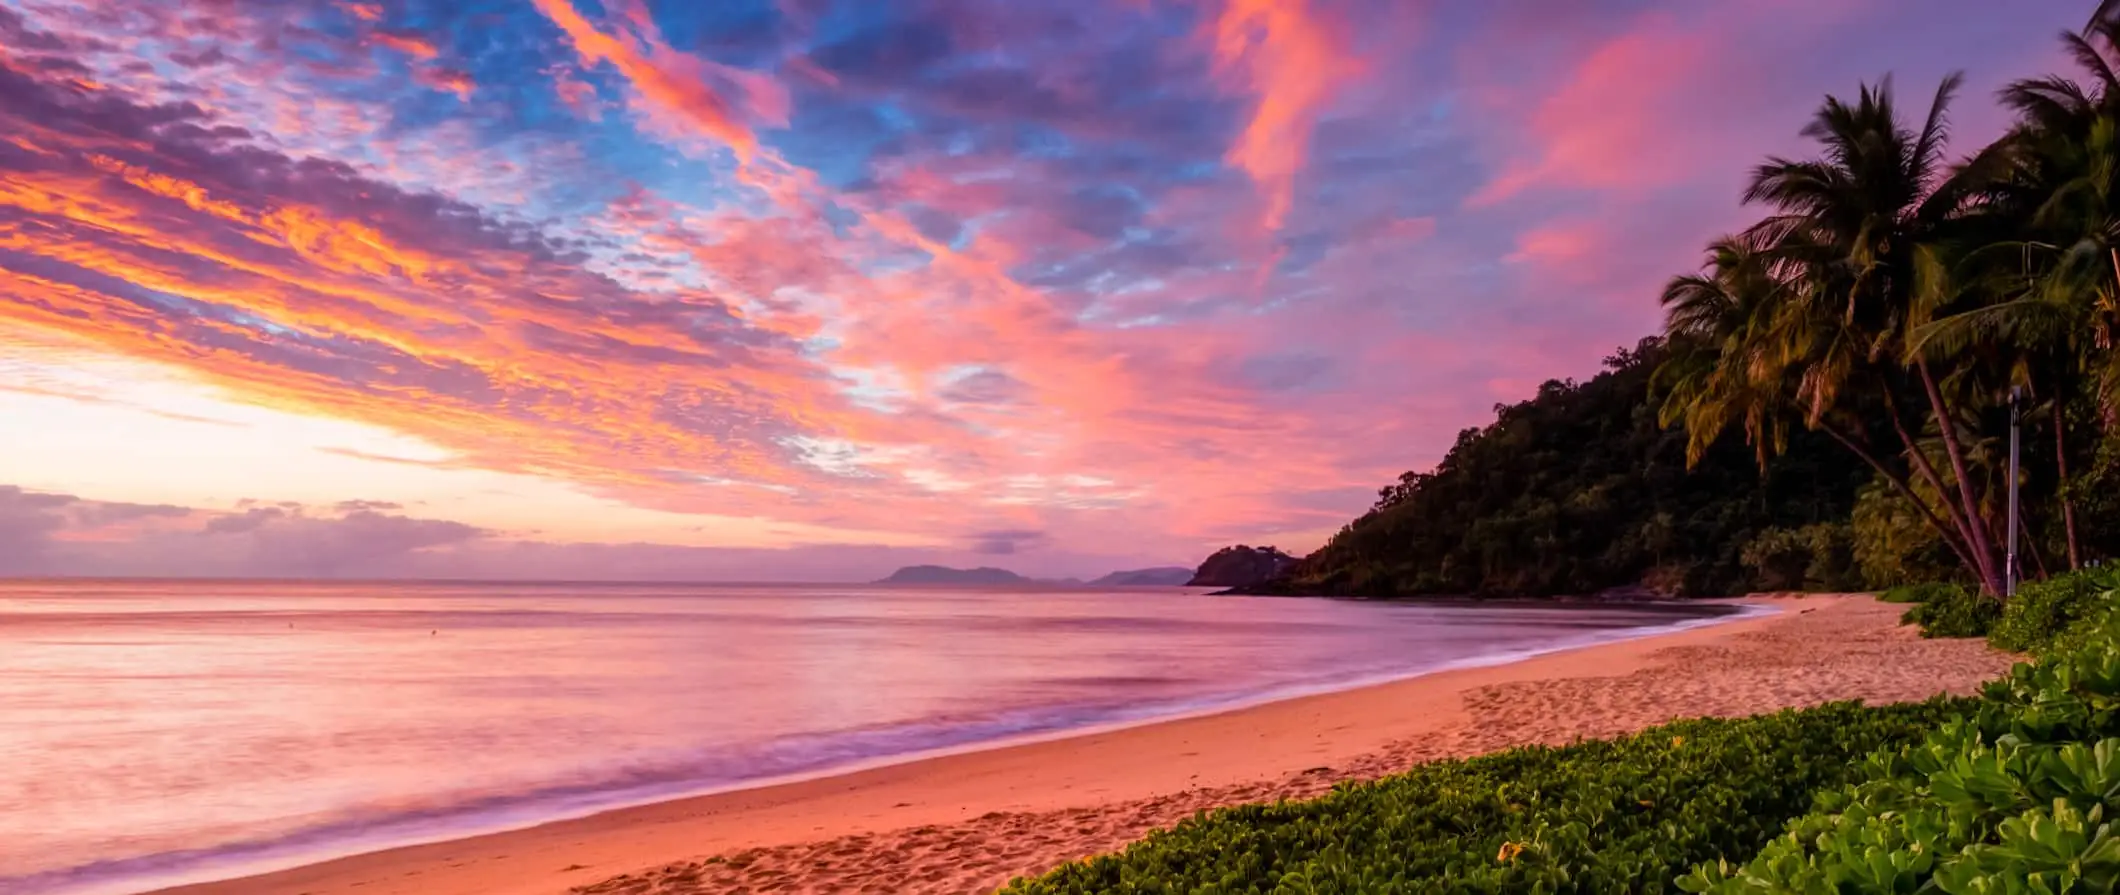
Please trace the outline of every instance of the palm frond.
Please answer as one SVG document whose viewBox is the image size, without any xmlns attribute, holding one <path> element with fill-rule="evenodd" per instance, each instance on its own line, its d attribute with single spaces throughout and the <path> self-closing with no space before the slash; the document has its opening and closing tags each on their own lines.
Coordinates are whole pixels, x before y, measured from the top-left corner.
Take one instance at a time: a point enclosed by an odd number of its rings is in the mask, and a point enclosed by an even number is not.
<svg viewBox="0 0 2120 895">
<path fill-rule="evenodd" d="M 1909 179 L 1926 187 L 1935 171 L 1941 167 L 1943 154 L 1949 135 L 1948 109 L 1964 80 L 1964 71 L 1954 71 L 1939 82 L 1927 115 L 1909 159 Z"/>
<path fill-rule="evenodd" d="M 2083 34 L 2065 34 L 2062 38 L 2065 50 L 2078 67 L 2093 78 L 2097 84 L 2100 96 L 2109 96 L 2120 92 L 2120 77 L 2116 77 L 2115 72 L 2099 48 L 2092 43 L 2091 33 Z"/>
</svg>

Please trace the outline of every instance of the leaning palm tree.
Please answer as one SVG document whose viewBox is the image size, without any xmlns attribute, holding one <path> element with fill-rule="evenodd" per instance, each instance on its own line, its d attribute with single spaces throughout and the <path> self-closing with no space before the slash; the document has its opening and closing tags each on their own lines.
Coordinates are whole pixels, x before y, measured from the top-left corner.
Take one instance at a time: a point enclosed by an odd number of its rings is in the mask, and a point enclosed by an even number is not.
<svg viewBox="0 0 2120 895">
<path fill-rule="evenodd" d="M 1656 385 L 1664 396 L 1659 412 L 1662 425 L 1682 425 L 1688 433 L 1688 464 L 1696 463 L 1725 430 L 1739 423 L 1763 468 L 1771 456 L 1785 449 L 1791 432 L 1802 424 L 1823 432 L 1859 457 L 1910 504 L 1968 569 L 1978 566 L 1960 530 L 1949 524 L 1915 488 L 1905 469 L 1874 448 L 1867 408 L 1829 407 L 1820 402 L 1821 367 L 1860 363 L 1863 355 L 1837 318 L 1805 322 L 1800 315 L 1814 313 L 1819 305 L 1795 293 L 1803 285 L 1778 278 L 1767 256 L 1740 238 L 1725 237 L 1710 247 L 1703 271 L 1674 278 L 1663 292 L 1670 355 L 1657 372 Z"/>
<path fill-rule="evenodd" d="M 1955 74 L 1941 83 L 1918 130 L 1903 125 L 1888 82 L 1863 87 L 1853 104 L 1830 96 L 1803 133 L 1818 142 L 1822 155 L 1809 159 L 1771 158 L 1755 170 L 1745 201 L 1768 206 L 1774 212 L 1744 235 L 1778 277 L 1791 285 L 1776 315 L 1777 340 L 1796 381 L 1797 396 L 1814 426 L 1833 413 L 1873 400 L 1900 442 L 1902 458 L 1934 493 L 1955 496 L 1934 509 L 1985 590 L 2002 593 L 2001 563 L 1967 449 L 1963 408 L 1946 399 L 1941 378 L 1924 354 L 1908 350 L 1917 311 L 1917 276 L 1921 247 L 1941 237 L 1964 210 L 2001 158 L 1986 153 L 1956 170 L 1946 166 L 1947 108 L 1962 78 Z M 1933 427 L 1951 473 L 1947 478 L 1935 468 L 1918 434 Z"/>
<path fill-rule="evenodd" d="M 1654 377 L 1665 397 L 1659 412 L 1662 425 L 1682 424 L 1688 433 L 1687 462 L 1695 465 L 1726 429 L 1739 420 L 1761 463 L 1786 448 L 1788 403 L 1779 365 L 1764 343 L 1782 290 L 1756 252 L 1737 239 L 1727 237 L 1710 246 L 1708 263 L 1702 272 L 1673 278 L 1661 298 L 1666 311 L 1666 334 L 1671 353 Z"/>
</svg>

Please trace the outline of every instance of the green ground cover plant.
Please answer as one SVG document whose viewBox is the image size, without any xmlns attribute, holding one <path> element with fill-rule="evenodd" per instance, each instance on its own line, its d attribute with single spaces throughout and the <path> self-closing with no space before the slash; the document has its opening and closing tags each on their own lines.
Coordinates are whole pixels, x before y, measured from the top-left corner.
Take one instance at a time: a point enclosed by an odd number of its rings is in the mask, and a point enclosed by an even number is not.
<svg viewBox="0 0 2120 895">
<path fill-rule="evenodd" d="M 1913 590 L 1920 597 L 1902 617 L 1902 623 L 1919 626 L 1925 637 L 1971 638 L 1987 636 L 2002 614 L 2004 605 L 1999 601 L 1960 584 L 1941 583 L 1896 590 Z"/>
<path fill-rule="evenodd" d="M 1994 640 L 2030 647 L 2038 657 L 1987 687 L 1975 711 L 1947 722 L 1917 745 L 1881 750 L 1864 763 L 1864 780 L 1821 794 L 1816 806 L 1747 862 L 1706 861 L 1678 882 L 1685 891 L 1713 895 L 1943 893 L 1965 895 L 2053 895 L 2120 890 L 2120 836 L 2111 821 L 2120 804 L 2120 574 L 2090 569 L 2029 587 L 2011 603 L 1993 634 Z"/>
<path fill-rule="evenodd" d="M 1013 895 L 1216 893 L 1583 892 L 1674 892 L 1671 881 L 1696 863 L 1724 855 L 1751 854 L 1810 804 L 1814 791 L 1840 787 L 1861 777 L 1863 755 L 1911 743 L 1971 703 L 1941 700 L 1880 708 L 1844 703 L 1736 720 L 1689 720 L 1615 740 L 1516 749 L 1468 760 L 1436 762 L 1372 783 L 1345 785 L 1316 800 L 1253 805 L 1207 813 L 1137 843 L 1123 852 L 1072 864 L 1039 878 L 1018 880 L 1003 891 Z"/>
<path fill-rule="evenodd" d="M 2041 652 L 2093 613 L 2110 603 L 2114 592 L 2120 591 L 2120 567 L 2086 570 L 2026 584 L 2003 607 L 1997 620 L 1988 634 L 1991 643 L 2001 649 L 2019 652 Z"/>
</svg>

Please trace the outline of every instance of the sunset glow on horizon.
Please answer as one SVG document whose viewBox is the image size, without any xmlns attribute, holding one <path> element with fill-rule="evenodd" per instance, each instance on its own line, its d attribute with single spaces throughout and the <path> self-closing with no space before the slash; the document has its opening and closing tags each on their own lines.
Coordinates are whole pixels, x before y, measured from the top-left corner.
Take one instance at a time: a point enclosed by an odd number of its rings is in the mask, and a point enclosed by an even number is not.
<svg viewBox="0 0 2120 895">
<path fill-rule="evenodd" d="M 0 575 L 81 574 L 868 580 L 903 564 L 995 565 L 1046 577 L 1195 562 L 1224 543 L 1312 549 L 1403 471 L 1433 465 L 1462 429 L 1656 330 L 1660 282 L 1698 263 L 1700 245 L 1743 222 L 1739 184 L 1764 152 L 1801 149 L 1800 126 L 1821 97 L 1891 74 L 1901 92 L 1925 96 L 1953 66 L 1971 64 L 1953 157 L 1997 133 L 2003 114 L 1986 97 L 2008 77 L 2058 68 L 2055 33 L 2081 23 L 2080 1 L 1769 0 L 1463 4 L 1354 0 L 731 0 L 707 4 L 637 0 L 216 0 L 210 2 L 0 1 Z"/>
</svg>

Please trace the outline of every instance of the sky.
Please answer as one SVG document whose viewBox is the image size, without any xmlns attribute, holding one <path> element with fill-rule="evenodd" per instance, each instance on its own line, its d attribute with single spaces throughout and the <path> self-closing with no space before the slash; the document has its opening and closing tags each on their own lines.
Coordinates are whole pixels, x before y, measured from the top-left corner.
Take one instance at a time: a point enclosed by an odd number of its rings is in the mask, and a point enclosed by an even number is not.
<svg viewBox="0 0 2120 895">
<path fill-rule="evenodd" d="M 1960 155 L 2001 131 L 1993 92 L 2012 78 L 2067 70 L 2055 38 L 2090 12 L 2075 0 L 389 0 L 0 0 L 0 575 L 219 575 L 861 581 L 908 563 L 995 565 L 1043 577 L 1192 563 L 1230 542 L 1312 550 L 1403 471 L 1432 466 L 1465 428 L 1655 331 L 1661 282 L 1698 264 L 1705 243 L 1749 220 L 1737 198 L 1750 165 L 1807 149 L 1798 131 L 1822 99 L 1888 75 L 1912 108 L 1952 69 L 1969 78 L 1953 118 Z"/>
</svg>

